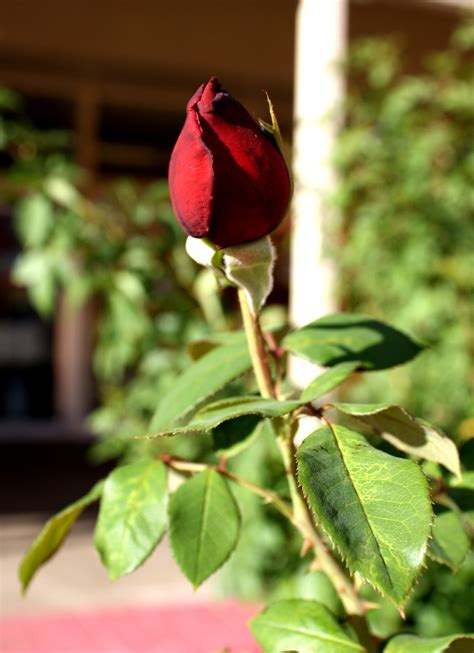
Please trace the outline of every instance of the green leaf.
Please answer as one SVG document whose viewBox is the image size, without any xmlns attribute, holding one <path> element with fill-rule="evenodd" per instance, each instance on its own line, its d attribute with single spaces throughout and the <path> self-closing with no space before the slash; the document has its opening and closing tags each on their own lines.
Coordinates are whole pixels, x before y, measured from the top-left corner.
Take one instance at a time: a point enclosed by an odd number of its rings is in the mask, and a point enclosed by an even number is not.
<svg viewBox="0 0 474 653">
<path fill-rule="evenodd" d="M 73 211 L 80 211 L 81 195 L 69 180 L 58 175 L 59 176 L 51 176 L 44 181 L 44 191 L 52 200 L 62 206 L 70 209 Z"/>
<path fill-rule="evenodd" d="M 247 347 L 247 343 L 245 333 L 242 331 L 231 331 L 233 332 L 214 333 L 203 339 L 192 341 L 186 347 L 189 357 L 194 361 L 195 361 L 201 358 L 210 351 L 220 346 L 227 345 L 238 345 Z"/>
<path fill-rule="evenodd" d="M 426 553 L 432 515 L 427 482 L 419 466 L 412 461 L 392 456 L 371 446 L 363 436 L 338 425 L 321 427 L 306 439 L 298 450 L 298 477 L 318 522 L 324 528 L 352 571 L 356 571 L 381 592 L 393 600 L 397 606 L 402 606 L 419 573 Z"/>
<path fill-rule="evenodd" d="M 183 483 L 171 497 L 169 508 L 170 526 L 170 540 L 175 557 L 182 571 L 196 588 L 226 562 L 236 545 L 240 529 L 240 513 L 235 500 L 229 489 L 226 481 L 217 471 L 206 470 Z"/>
<path fill-rule="evenodd" d="M 468 634 L 464 635 L 457 634 L 444 637 L 434 638 L 420 638 L 413 635 L 400 635 L 393 638 L 384 650 L 384 653 L 447 653 L 451 651 L 451 653 L 472 653 L 474 649 L 474 635 Z"/>
<path fill-rule="evenodd" d="M 460 463 L 458 451 L 453 441 L 441 431 L 423 420 L 416 418 L 400 406 L 375 404 L 356 404 L 334 403 L 333 406 L 345 414 L 353 416 L 379 434 L 393 446 L 406 453 L 424 458 L 441 464 L 456 475 L 460 476 Z"/>
<path fill-rule="evenodd" d="M 56 263 L 51 253 L 44 249 L 40 250 L 33 249 L 24 253 L 17 258 L 13 267 L 12 278 L 15 283 L 21 286 L 27 287 L 30 294 L 30 298 L 37 309 L 42 315 L 48 315 L 52 310 L 54 306 L 55 292 L 55 267 Z"/>
<path fill-rule="evenodd" d="M 349 377 L 356 368 L 360 365 L 360 361 L 353 361 L 351 362 L 341 363 L 336 365 L 332 368 L 317 376 L 301 394 L 300 400 L 306 402 L 312 401 L 329 392 L 339 385 Z"/>
<path fill-rule="evenodd" d="M 224 399 L 207 405 L 196 413 L 188 424 L 167 429 L 150 436 L 150 438 L 196 431 L 207 431 L 215 428 L 224 422 L 247 415 L 258 415 L 264 417 L 279 417 L 288 414 L 303 404 L 299 401 L 282 401 L 252 396 L 244 396 Z"/>
<path fill-rule="evenodd" d="M 343 362 L 359 362 L 365 370 L 380 370 L 405 363 L 412 359 L 422 350 L 421 346 L 405 334 L 384 323 L 365 315 L 340 313 L 324 317 L 288 334 L 283 340 L 283 346 L 293 353 L 321 365 L 331 367 Z"/>
<path fill-rule="evenodd" d="M 23 243 L 27 248 L 38 246 L 43 244 L 50 231 L 54 218 L 51 204 L 43 194 L 39 193 L 34 193 L 23 198 L 16 209 L 16 226 Z"/>
<path fill-rule="evenodd" d="M 9 89 L 4 88 L 0 88 L 0 109 L 5 110 L 16 111 L 20 109 L 22 105 L 22 101 L 20 95 L 13 91 Z"/>
<path fill-rule="evenodd" d="M 248 370 L 251 366 L 246 342 L 243 340 L 239 342 L 221 346 L 211 350 L 189 366 L 185 372 L 174 382 L 160 400 L 150 425 L 150 431 L 162 431 L 170 427 L 208 397 L 214 394 L 228 383 Z"/>
<path fill-rule="evenodd" d="M 229 458 L 239 454 L 253 442 L 257 438 L 261 431 L 262 423 L 262 418 L 258 415 L 245 415 L 225 422 L 213 429 L 212 434 L 214 449 L 217 454 Z"/>
<path fill-rule="evenodd" d="M 474 471 L 463 471 L 461 478 L 450 478 L 449 482 L 449 486 L 455 488 L 459 488 L 471 490 L 474 490 Z"/>
<path fill-rule="evenodd" d="M 20 565 L 19 574 L 23 593 L 26 591 L 32 579 L 41 566 L 51 558 L 58 550 L 64 541 L 74 523 L 86 507 L 99 499 L 101 494 L 104 483 L 100 481 L 83 497 L 74 502 L 49 519 L 44 526 L 27 551 Z"/>
<path fill-rule="evenodd" d="M 470 548 L 470 542 L 461 519 L 457 514 L 451 511 L 447 511 L 436 516 L 433 526 L 429 552 L 430 557 L 438 562 L 446 565 L 454 571 L 459 567 L 468 555 Z"/>
<path fill-rule="evenodd" d="M 263 653 L 279 653 L 285 651 L 296 651 L 300 653 L 352 653 L 358 651 L 362 653 L 364 649 L 360 644 L 350 639 L 332 614 L 325 606 L 318 602 L 292 599 L 279 601 L 269 606 L 250 622 L 250 627 L 256 639 L 263 649 Z"/>
<path fill-rule="evenodd" d="M 48 275 L 51 267 L 51 261 L 46 252 L 33 250 L 21 255 L 15 262 L 13 270 L 13 279 L 17 284 L 28 287 L 38 283 L 43 276 Z"/>
<path fill-rule="evenodd" d="M 155 548 L 164 533 L 166 522 L 168 497 L 166 468 L 160 461 L 145 460 L 119 467 L 106 477 L 95 534 L 95 544 L 103 563 L 106 567 L 112 580 L 132 571 L 141 565 Z"/>
</svg>

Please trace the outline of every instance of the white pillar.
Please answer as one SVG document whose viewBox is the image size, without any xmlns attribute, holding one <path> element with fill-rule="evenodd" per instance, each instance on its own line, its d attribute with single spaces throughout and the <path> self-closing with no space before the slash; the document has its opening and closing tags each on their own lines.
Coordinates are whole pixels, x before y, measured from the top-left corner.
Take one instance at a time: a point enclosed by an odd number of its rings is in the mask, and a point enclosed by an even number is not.
<svg viewBox="0 0 474 653">
<path fill-rule="evenodd" d="M 324 249 L 323 238 L 324 226 L 331 217 L 331 211 L 327 203 L 327 197 L 335 185 L 335 175 L 330 162 L 339 121 L 335 108 L 342 102 L 344 90 L 343 76 L 338 70 L 336 63 L 344 58 L 346 47 L 346 35 L 348 0 L 299 0 L 296 22 L 295 85 L 293 156 L 294 189 L 290 277 L 290 321 L 293 326 L 300 326 L 335 310 L 334 283 L 334 266 Z M 290 378 L 298 385 L 303 385 L 316 375 L 315 368 L 298 359 L 291 359 L 290 364 Z"/>
</svg>

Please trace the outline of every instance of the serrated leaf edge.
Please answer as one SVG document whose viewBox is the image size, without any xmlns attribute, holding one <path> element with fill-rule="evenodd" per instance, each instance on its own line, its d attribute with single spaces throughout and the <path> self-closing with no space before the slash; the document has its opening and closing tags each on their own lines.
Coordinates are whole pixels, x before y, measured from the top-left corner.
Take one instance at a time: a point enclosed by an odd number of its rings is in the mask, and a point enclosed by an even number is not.
<svg viewBox="0 0 474 653">
<path fill-rule="evenodd" d="M 378 429 L 364 422 L 362 418 L 365 416 L 373 416 L 393 408 L 400 410 L 407 418 L 417 426 L 421 423 L 421 425 L 433 430 L 443 438 L 447 439 L 449 443 L 453 446 L 458 456 L 457 472 L 448 467 L 443 463 L 439 461 L 434 461 L 442 465 L 457 478 L 461 478 L 462 474 L 460 465 L 459 452 L 454 441 L 446 434 L 435 426 L 412 414 L 405 407 L 395 404 L 381 405 L 377 408 L 369 412 L 352 412 L 346 411 L 341 407 L 345 405 L 343 402 L 330 402 L 328 405 L 348 416 L 352 417 L 360 422 L 365 426 L 371 429 L 373 433 L 384 437 L 382 432 Z M 408 453 L 391 441 L 387 440 L 392 446 L 405 453 Z M 433 460 L 420 454 L 413 454 L 425 460 Z M 392 421 L 399 423 L 400 422 L 391 416 Z M 396 440 L 398 436 L 391 436 Z M 351 404 L 345 404 L 350 406 Z"/>
<path fill-rule="evenodd" d="M 394 598 L 386 594 L 361 572 L 351 568 L 346 557 L 343 552 L 325 528 L 323 524 L 319 522 L 297 474 L 297 482 L 313 517 L 313 520 L 316 527 L 321 529 L 333 548 L 341 559 L 352 577 L 357 574 L 371 587 L 380 595 L 386 598 L 392 602 L 400 613 L 403 619 L 405 619 L 404 607 L 420 580 L 423 569 L 427 569 L 428 544 L 432 536 L 432 531 L 434 520 L 434 514 L 432 509 L 431 514 L 431 521 L 429 525 L 429 533 L 424 548 L 423 557 L 411 586 L 403 596 L 398 604 Z M 418 466 L 426 482 L 427 495 L 432 507 L 434 503 L 430 496 L 428 481 L 420 465 L 414 461 L 411 461 Z"/>
<path fill-rule="evenodd" d="M 222 418 L 211 426 L 206 428 L 196 425 L 194 427 L 191 421 L 189 425 L 179 426 L 162 431 L 153 434 L 141 436 L 135 436 L 135 439 L 155 439 L 159 437 L 170 437 L 184 433 L 197 432 L 208 432 L 225 422 L 247 415 L 260 415 L 264 418 L 271 418 L 275 416 L 264 414 L 266 413 L 261 410 L 254 409 L 256 410 L 246 410 L 244 413 L 232 416 Z M 288 411 L 287 415 L 294 410 L 308 402 L 303 402 L 296 400 L 284 400 L 300 405 Z"/>
</svg>

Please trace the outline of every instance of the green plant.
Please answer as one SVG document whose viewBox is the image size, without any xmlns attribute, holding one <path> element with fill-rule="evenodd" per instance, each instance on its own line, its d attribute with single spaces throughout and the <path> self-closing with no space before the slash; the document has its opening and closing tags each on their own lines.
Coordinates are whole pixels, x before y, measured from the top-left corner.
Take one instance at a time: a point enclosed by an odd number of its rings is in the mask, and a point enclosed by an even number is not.
<svg viewBox="0 0 474 653">
<path fill-rule="evenodd" d="M 471 98 L 474 81 L 472 58 L 474 43 L 474 23 L 472 19 L 465 22 L 453 36 L 449 49 L 434 56 L 423 74 L 405 75 L 399 49 L 393 41 L 368 39 L 358 43 L 348 57 L 347 72 L 350 81 L 345 126 L 340 135 L 335 156 L 340 178 L 335 200 L 343 215 L 335 236 L 341 273 L 340 296 L 345 309 L 383 317 L 417 333 L 429 347 L 409 368 L 399 368 L 385 375 L 374 375 L 347 390 L 348 400 L 380 400 L 390 392 L 415 412 L 425 415 L 460 438 L 471 433 L 473 379 L 470 370 L 474 349 L 471 326 L 472 269 L 474 245 L 473 215 L 474 211 L 474 103 Z"/>
<path fill-rule="evenodd" d="M 184 344 L 209 332 L 208 323 L 224 326 L 225 318 L 215 283 L 206 271 L 199 273 L 184 251 L 184 239 L 171 211 L 166 183 L 161 181 L 142 188 L 130 180 L 117 181 L 96 193 L 93 202 L 83 190 L 88 181 L 78 168 L 70 163 L 69 134 L 62 132 L 47 132 L 36 129 L 23 114 L 21 97 L 4 90 L 0 96 L 0 150 L 8 161 L 1 180 L 2 195 L 13 208 L 15 228 L 24 250 L 14 263 L 13 278 L 16 283 L 27 288 L 31 302 L 46 319 L 55 311 L 61 294 L 73 311 L 88 303 L 95 317 L 94 362 L 98 407 L 90 417 L 90 426 L 104 437 L 91 451 L 93 459 L 144 456 L 148 447 L 134 440 L 133 435 L 144 431 L 154 411 L 156 399 L 177 373 L 188 364 Z"/>
<path fill-rule="evenodd" d="M 445 633 L 425 641 L 413 635 L 400 635 L 397 611 L 402 614 L 428 559 L 457 569 L 468 555 L 474 523 L 455 493 L 472 490 L 472 473 L 461 466 L 455 443 L 433 425 L 392 403 L 365 404 L 341 402 L 327 397 L 327 393 L 363 374 L 372 375 L 415 359 L 424 348 L 405 333 L 367 315 L 344 313 L 324 317 L 302 328 L 284 333 L 263 328 L 259 313 L 272 283 L 273 249 L 269 238 L 219 250 L 207 242 L 188 242 L 188 249 L 215 271 L 219 279 L 237 290 L 244 331 L 210 333 L 189 345 L 193 359 L 157 398 L 153 418 L 143 437 L 159 445 L 154 455 L 120 465 L 84 497 L 49 520 L 24 557 L 19 573 L 24 591 L 41 565 L 56 552 L 82 509 L 91 502 L 101 500 L 94 541 L 111 579 L 137 569 L 153 551 L 168 527 L 175 557 L 184 574 L 196 588 L 232 556 L 240 536 L 240 493 L 249 492 L 278 514 L 301 547 L 301 561 L 292 568 L 311 572 L 312 597 L 279 598 L 252 621 L 252 630 L 266 653 L 293 650 L 303 653 L 339 653 L 346 651 L 401 653 L 422 646 L 431 653 L 448 650 L 453 643 L 458 651 L 472 651 L 474 636 Z M 283 381 L 286 354 L 303 357 L 327 369 L 300 393 Z M 239 459 L 247 451 L 263 451 L 260 465 L 274 468 L 262 484 L 255 482 Z M 186 437 L 207 447 L 179 455 L 172 443 Z M 371 587 L 395 607 L 395 618 L 385 603 L 379 608 L 367 594 Z M 169 469 L 181 476 L 182 484 L 170 490 L 166 481 Z"/>
</svg>

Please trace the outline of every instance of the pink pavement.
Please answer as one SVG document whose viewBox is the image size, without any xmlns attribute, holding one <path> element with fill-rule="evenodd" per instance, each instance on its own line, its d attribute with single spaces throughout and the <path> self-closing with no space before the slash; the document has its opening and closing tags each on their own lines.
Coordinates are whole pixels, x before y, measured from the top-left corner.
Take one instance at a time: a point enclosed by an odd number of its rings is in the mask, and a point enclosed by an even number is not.
<svg viewBox="0 0 474 653">
<path fill-rule="evenodd" d="M 74 612 L 4 617 L 1 622 L 0 653 L 217 653 L 226 648 L 232 653 L 258 653 L 259 649 L 254 640 L 247 625 L 248 620 L 258 612 L 258 608 L 233 602 L 162 607 L 127 607 L 100 609 L 90 612 Z"/>
</svg>

